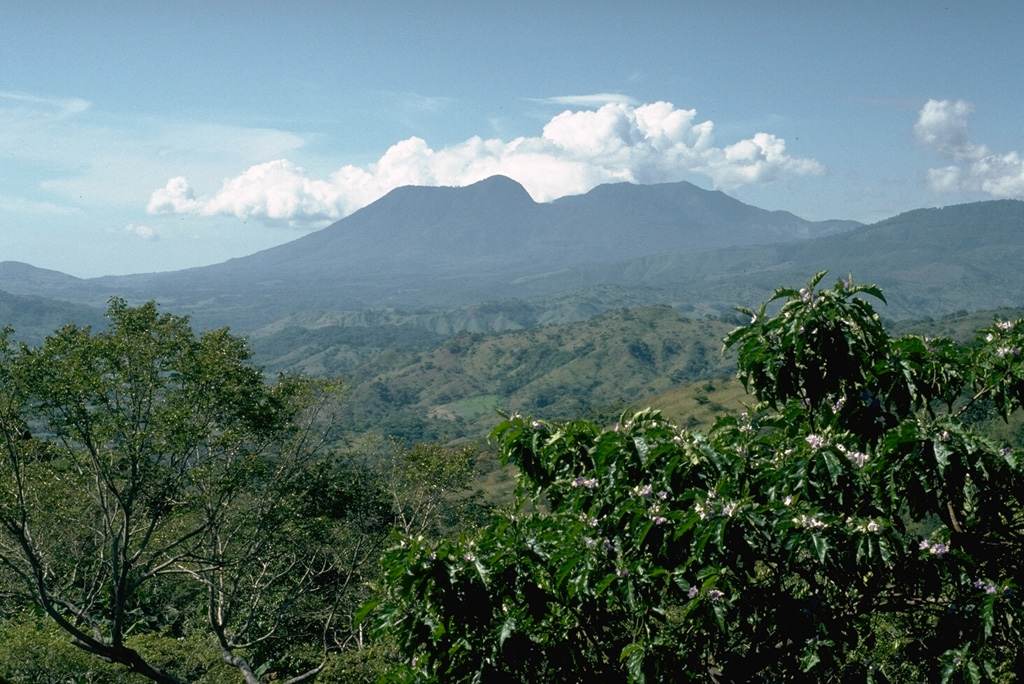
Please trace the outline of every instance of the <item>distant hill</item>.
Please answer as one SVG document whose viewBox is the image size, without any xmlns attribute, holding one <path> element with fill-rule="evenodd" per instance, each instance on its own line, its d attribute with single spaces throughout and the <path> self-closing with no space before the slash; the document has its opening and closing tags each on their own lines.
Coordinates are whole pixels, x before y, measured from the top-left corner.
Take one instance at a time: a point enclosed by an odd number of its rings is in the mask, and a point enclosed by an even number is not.
<svg viewBox="0 0 1024 684">
<path fill-rule="evenodd" d="M 1024 201 L 998 200 L 907 212 L 881 222 L 814 239 L 762 246 L 743 246 L 698 252 L 660 254 L 603 265 L 585 265 L 522 279 L 519 284 L 525 296 L 574 290 L 582 296 L 595 284 L 660 291 L 663 301 L 696 314 L 727 312 L 734 304 L 757 305 L 780 285 L 800 286 L 817 270 L 831 271 L 826 284 L 852 273 L 858 282 L 873 282 L 882 287 L 889 304 L 878 307 L 881 315 L 896 319 L 945 315 L 960 310 L 976 311 L 1023 305 L 1024 297 Z"/>
<path fill-rule="evenodd" d="M 735 325 L 715 319 L 690 319 L 665 306 L 614 310 L 584 322 L 488 335 L 465 333 L 453 336 L 432 349 L 383 351 L 345 373 L 354 387 L 346 404 L 351 413 L 344 422 L 355 430 L 370 429 L 415 440 L 448 437 L 483 437 L 496 422 L 495 410 L 518 410 L 555 419 L 586 415 L 611 417 L 646 397 L 695 380 L 717 378 L 734 373 L 734 358 L 721 356 L 721 340 Z M 269 340 L 256 340 L 257 359 L 272 369 L 309 370 L 288 357 L 267 358 Z"/>
<path fill-rule="evenodd" d="M 45 337 L 66 324 L 73 322 L 102 329 L 107 325 L 102 311 L 91 307 L 30 295 L 16 295 L 0 290 L 0 328 L 10 326 L 13 330 L 12 339 L 32 345 L 38 344 Z"/>
<path fill-rule="evenodd" d="M 327 228 L 274 248 L 212 266 L 165 273 L 81 279 L 12 262 L 0 262 L 0 288 L 20 295 L 37 295 L 102 307 L 113 293 L 135 301 L 155 299 L 170 311 L 192 314 L 197 327 L 223 326 L 261 337 L 290 326 L 367 325 L 363 312 L 372 311 L 382 325 L 412 326 L 443 335 L 461 331 L 497 331 L 581 320 L 615 307 L 666 304 L 692 317 L 728 314 L 736 304 L 756 305 L 780 285 L 801 285 L 818 269 L 882 286 L 890 304 L 879 308 L 883 316 L 899 319 L 1022 305 L 1024 296 L 1024 201 L 1000 200 L 913 211 L 867 226 L 847 221 L 808 222 L 787 212 L 762 210 L 685 182 L 642 186 L 623 183 L 599 186 L 586 194 L 536 204 L 519 184 L 500 175 L 464 188 L 403 187 Z"/>
<path fill-rule="evenodd" d="M 252 330 L 303 310 L 356 310 L 387 307 L 410 309 L 457 307 L 476 302 L 514 297 L 522 279 L 589 264 L 607 264 L 657 253 L 685 252 L 807 239 L 852 229 L 860 224 L 849 221 L 809 222 L 786 212 L 771 212 L 746 205 L 720 192 L 706 191 L 686 182 L 641 186 L 624 183 L 599 187 L 586 194 L 539 205 L 518 183 L 499 175 L 464 188 L 403 187 L 330 226 L 280 246 L 220 264 L 174 272 L 78 280 L 18 264 L 0 263 L 0 287 L 21 294 L 33 294 L 96 304 L 115 293 L 135 299 L 153 298 L 176 310 L 193 311 L 199 325 L 229 324 L 240 330 Z M 522 290 L 536 294 L 536 287 Z"/>
<path fill-rule="evenodd" d="M 290 328 L 254 340 L 256 359 L 271 371 L 289 370 L 314 374 L 333 373 L 347 378 L 351 385 L 344 425 L 355 432 L 369 430 L 410 439 L 482 439 L 497 422 L 496 410 L 517 411 L 551 420 L 588 416 L 610 424 L 624 409 L 661 408 L 667 417 L 686 427 L 706 427 L 723 412 L 738 413 L 754 403 L 735 379 L 735 356 L 721 354 L 723 338 L 741 319 L 688 318 L 665 306 L 617 309 L 581 322 L 494 334 L 461 333 L 435 343 L 394 326 Z M 911 333 L 948 337 L 965 344 L 973 342 L 976 331 L 1000 320 L 1024 318 L 1024 308 L 955 314 L 940 318 L 898 322 L 886 326 L 893 337 Z M 376 346 L 362 345 L 353 337 L 362 333 Z"/>
</svg>

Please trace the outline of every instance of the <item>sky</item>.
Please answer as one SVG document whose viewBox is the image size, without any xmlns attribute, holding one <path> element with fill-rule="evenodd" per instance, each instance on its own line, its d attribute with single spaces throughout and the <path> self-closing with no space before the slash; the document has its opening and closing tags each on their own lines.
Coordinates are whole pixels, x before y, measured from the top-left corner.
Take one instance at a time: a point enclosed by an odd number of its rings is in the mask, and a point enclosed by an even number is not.
<svg viewBox="0 0 1024 684">
<path fill-rule="evenodd" d="M 0 0 L 0 261 L 15 260 L 81 277 L 173 270 L 216 263 L 281 244 L 330 224 L 404 184 L 462 186 L 499 173 L 518 180 L 539 202 L 613 182 L 651 183 L 687 181 L 762 208 L 787 210 L 809 220 L 840 218 L 870 223 L 916 208 L 1024 196 L 1024 115 L 1023 2 L 926 1 L 790 2 L 550 0 L 241 2 Z"/>
</svg>

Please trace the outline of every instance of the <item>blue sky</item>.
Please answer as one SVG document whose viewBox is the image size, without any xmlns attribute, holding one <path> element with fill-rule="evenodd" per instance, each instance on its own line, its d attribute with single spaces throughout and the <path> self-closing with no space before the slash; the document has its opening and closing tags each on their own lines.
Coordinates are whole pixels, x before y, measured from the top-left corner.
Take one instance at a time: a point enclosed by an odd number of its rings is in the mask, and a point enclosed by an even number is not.
<svg viewBox="0 0 1024 684">
<path fill-rule="evenodd" d="M 1024 69 L 1020 49 L 1024 2 L 532 2 L 260 2 L 71 2 L 0 0 L 0 260 L 17 260 L 83 277 L 166 270 L 216 263 L 285 242 L 324 226 L 402 184 L 463 185 L 500 172 L 521 182 L 539 202 L 585 191 L 599 183 L 689 181 L 768 209 L 786 209 L 808 219 L 843 218 L 872 222 L 915 208 L 1005 197 L 1024 198 Z"/>
</svg>

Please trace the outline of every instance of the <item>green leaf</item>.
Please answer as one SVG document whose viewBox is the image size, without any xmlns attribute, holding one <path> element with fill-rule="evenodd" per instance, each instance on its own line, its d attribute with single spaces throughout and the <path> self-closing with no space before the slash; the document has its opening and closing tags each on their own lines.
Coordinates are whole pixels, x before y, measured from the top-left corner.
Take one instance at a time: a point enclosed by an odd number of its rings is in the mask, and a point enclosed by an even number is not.
<svg viewBox="0 0 1024 684">
<path fill-rule="evenodd" d="M 826 465 L 830 478 L 832 484 L 836 484 L 841 476 L 844 472 L 845 466 L 842 460 L 838 457 L 830 450 L 824 450 L 820 453 Z"/>
<path fill-rule="evenodd" d="M 375 597 L 363 603 L 355 614 L 354 619 L 355 624 L 359 625 L 370 613 L 380 605 L 382 601 L 382 597 Z"/>
<path fill-rule="evenodd" d="M 623 648 L 620 657 L 620 662 L 626 659 L 627 672 L 629 677 L 629 681 L 638 684 L 644 684 L 646 680 L 644 672 L 644 664 L 646 653 L 646 649 L 642 644 L 634 642 Z"/>
<path fill-rule="evenodd" d="M 632 438 L 636 447 L 641 465 L 647 465 L 649 454 L 649 447 L 646 441 L 642 435 L 637 435 Z"/>
<path fill-rule="evenodd" d="M 889 542 L 886 537 L 883 536 L 878 538 L 877 544 L 880 556 L 884 563 L 889 564 L 891 557 L 891 551 Z"/>
<path fill-rule="evenodd" d="M 722 633 L 726 633 L 727 629 L 726 626 L 727 608 L 723 601 L 719 600 L 720 601 L 712 601 L 712 611 L 717 627 Z"/>
<path fill-rule="evenodd" d="M 984 634 L 986 638 L 990 637 L 995 623 L 994 608 L 997 597 L 994 593 L 990 595 L 986 595 L 981 604 L 981 614 Z"/>
<path fill-rule="evenodd" d="M 826 559 L 829 548 L 829 543 L 826 539 L 816 532 L 812 532 L 811 535 L 812 542 L 820 563 L 824 564 Z"/>
<path fill-rule="evenodd" d="M 808 672 L 816 666 L 821 660 L 815 648 L 810 647 L 802 653 L 799 661 L 802 672 Z"/>
<path fill-rule="evenodd" d="M 517 625 L 514 616 L 509 616 L 504 622 L 499 637 L 499 646 L 504 646 L 505 641 L 514 633 Z"/>
<path fill-rule="evenodd" d="M 596 586 L 594 590 L 594 595 L 599 596 L 605 592 L 612 583 L 616 581 L 617 575 L 613 572 L 606 575 Z"/>
<path fill-rule="evenodd" d="M 936 439 L 932 441 L 938 475 L 943 476 L 946 468 L 948 467 L 950 460 L 950 456 L 953 452 L 941 439 Z"/>
<path fill-rule="evenodd" d="M 966 662 L 965 668 L 969 679 L 972 684 L 978 684 L 982 681 L 981 672 L 976 662 L 973 659 Z"/>
</svg>

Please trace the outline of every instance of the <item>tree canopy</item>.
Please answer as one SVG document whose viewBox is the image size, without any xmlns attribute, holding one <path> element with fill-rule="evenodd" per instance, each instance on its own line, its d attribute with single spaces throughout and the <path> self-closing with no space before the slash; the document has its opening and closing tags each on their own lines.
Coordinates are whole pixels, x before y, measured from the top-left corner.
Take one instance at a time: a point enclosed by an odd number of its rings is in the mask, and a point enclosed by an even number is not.
<svg viewBox="0 0 1024 684">
<path fill-rule="evenodd" d="M 990 409 L 1006 417 L 1024 402 L 1024 320 L 993 322 L 970 347 L 914 335 L 890 338 L 870 300 L 885 301 L 879 289 L 842 279 L 823 289 L 819 272 L 804 289 L 779 289 L 760 309 L 738 309 L 750 321 L 725 337 L 725 347 L 738 350 L 738 374 L 756 399 L 742 417 L 722 417 L 706 435 L 672 425 L 652 409 L 625 416 L 611 428 L 584 421 L 552 422 L 511 415 L 493 430 L 505 460 L 519 468 L 516 504 L 485 525 L 454 540 L 407 536 L 386 553 L 381 597 L 366 608 L 404 656 L 395 680 L 410 682 L 897 682 L 1010 682 L 1023 670 L 1021 601 L 1024 479 L 1020 450 L 980 434 L 973 417 Z"/>
<path fill-rule="evenodd" d="M 299 643 L 308 653 L 282 669 L 298 682 L 316 675 L 338 636 L 337 610 L 346 585 L 367 553 L 347 558 L 330 500 L 308 498 L 327 479 L 339 477 L 323 450 L 338 384 L 286 376 L 269 383 L 250 363 L 247 345 L 223 329 L 195 335 L 186 318 L 159 312 L 153 303 L 134 308 L 115 298 L 108 308 L 109 328 L 100 332 L 72 324 L 62 328 L 37 347 L 11 344 L 7 329 L 0 336 L 0 574 L 7 602 L 33 606 L 60 627 L 79 648 L 158 682 L 181 682 L 189 678 L 180 665 L 169 665 L 142 653 L 137 637 L 152 632 L 183 636 L 205 629 L 223 660 L 250 682 Z"/>
</svg>

